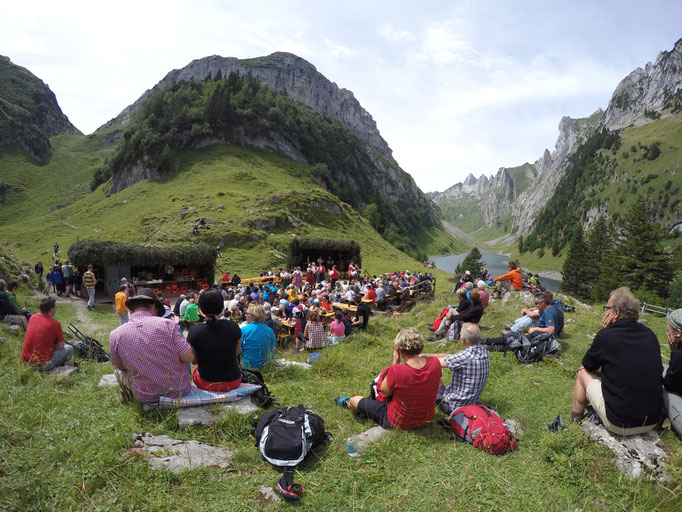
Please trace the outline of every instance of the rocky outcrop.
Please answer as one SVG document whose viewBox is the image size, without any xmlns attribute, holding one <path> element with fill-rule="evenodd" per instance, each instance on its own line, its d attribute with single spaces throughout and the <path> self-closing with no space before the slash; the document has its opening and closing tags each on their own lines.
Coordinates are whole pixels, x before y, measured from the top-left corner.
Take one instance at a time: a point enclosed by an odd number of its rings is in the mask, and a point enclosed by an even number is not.
<svg viewBox="0 0 682 512">
<path fill-rule="evenodd" d="M 620 129 L 633 125 L 638 126 L 653 121 L 653 116 L 647 116 L 646 111 L 661 114 L 668 99 L 682 88 L 682 38 L 675 43 L 673 50 L 660 52 L 655 61 L 647 63 L 645 67 L 636 69 L 620 82 L 613 94 L 605 113 L 600 126 L 612 130 Z"/>
<path fill-rule="evenodd" d="M 492 177 L 481 176 L 478 180 L 470 174 L 466 179 L 443 192 L 430 196 L 447 212 L 447 205 L 466 200 L 476 201 L 485 226 L 494 226 L 502 217 L 509 216 L 513 219 L 514 232 L 524 234 L 530 232 L 536 215 L 553 195 L 570 162 L 570 157 L 577 147 L 598 129 L 617 130 L 630 126 L 640 126 L 668 114 L 665 110 L 670 108 L 673 97 L 682 103 L 682 38 L 670 52 L 661 52 L 655 61 L 633 71 L 616 88 L 606 111 L 598 110 L 588 118 L 578 119 L 563 117 L 559 125 L 559 133 L 554 152 L 546 151 L 535 163 L 535 175 L 532 184 L 520 193 L 518 185 L 523 176 L 508 176 L 507 168 L 502 168 Z M 592 212 L 593 216 L 604 210 L 606 205 L 602 205 L 599 210 Z"/>
<path fill-rule="evenodd" d="M 118 124 L 128 124 L 133 113 L 150 92 L 170 86 L 182 81 L 220 76 L 226 78 L 233 72 L 245 78 L 252 77 L 258 79 L 261 83 L 278 92 L 285 92 L 288 96 L 311 110 L 339 123 L 367 143 L 371 147 L 393 162 L 392 152 L 385 140 L 382 138 L 372 117 L 360 104 L 351 91 L 339 87 L 317 71 L 311 63 L 293 54 L 282 52 L 277 52 L 268 56 L 250 59 L 240 59 L 215 55 L 194 60 L 182 69 L 169 72 L 153 89 L 147 91 L 134 103 L 123 110 L 117 117 L 105 124 L 99 130 Z"/>
<path fill-rule="evenodd" d="M 6 115 L 0 115 L 0 147 L 17 145 L 38 162 L 43 162 L 51 153 L 49 137 L 65 132 L 78 132 L 61 110 L 54 94 L 46 84 L 26 69 L 12 63 L 8 57 L 0 56 L 0 111 Z"/>
<path fill-rule="evenodd" d="M 526 233 L 531 230 L 535 216 L 553 194 L 569 163 L 569 157 L 578 146 L 598 127 L 604 112 L 600 108 L 588 118 L 574 119 L 565 116 L 559 123 L 559 135 L 553 153 L 546 149 L 541 157 L 532 165 L 526 165 L 515 168 L 500 168 L 495 175 L 488 177 L 484 175 L 477 179 L 471 174 L 462 182 L 435 196 L 434 201 L 447 211 L 446 204 L 456 202 L 475 201 L 485 226 L 490 227 L 496 225 L 503 217 L 512 216 L 514 232 Z"/>
</svg>

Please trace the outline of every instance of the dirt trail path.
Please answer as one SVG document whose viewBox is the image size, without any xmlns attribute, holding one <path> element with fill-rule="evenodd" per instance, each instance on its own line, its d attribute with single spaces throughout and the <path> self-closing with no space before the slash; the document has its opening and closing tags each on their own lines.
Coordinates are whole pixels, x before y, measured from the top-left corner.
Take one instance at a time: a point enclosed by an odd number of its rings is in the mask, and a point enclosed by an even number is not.
<svg viewBox="0 0 682 512">
<path fill-rule="evenodd" d="M 442 223 L 443 226 L 447 232 L 457 239 L 460 240 L 469 246 L 468 248 L 472 248 L 478 245 L 476 241 L 462 230 L 443 220 Z"/>
<path fill-rule="evenodd" d="M 77 328 L 87 335 L 91 335 L 95 331 L 101 330 L 102 326 L 92 321 L 87 312 L 87 304 L 83 299 L 69 296 L 50 295 L 56 300 L 57 304 L 69 304 L 75 306 L 78 323 Z M 40 300 L 46 296 L 41 293 L 35 291 L 33 295 L 35 299 Z"/>
</svg>

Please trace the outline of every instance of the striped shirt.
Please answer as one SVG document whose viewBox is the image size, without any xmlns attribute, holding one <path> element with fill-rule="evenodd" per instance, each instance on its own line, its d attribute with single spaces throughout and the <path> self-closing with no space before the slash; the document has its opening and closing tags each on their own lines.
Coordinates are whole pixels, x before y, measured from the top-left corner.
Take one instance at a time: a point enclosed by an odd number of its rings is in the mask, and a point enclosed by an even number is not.
<svg viewBox="0 0 682 512">
<path fill-rule="evenodd" d="M 95 288 L 96 283 L 96 279 L 95 275 L 92 271 L 88 271 L 84 273 L 83 278 L 83 285 L 84 285 L 86 289 L 90 289 Z"/>
</svg>

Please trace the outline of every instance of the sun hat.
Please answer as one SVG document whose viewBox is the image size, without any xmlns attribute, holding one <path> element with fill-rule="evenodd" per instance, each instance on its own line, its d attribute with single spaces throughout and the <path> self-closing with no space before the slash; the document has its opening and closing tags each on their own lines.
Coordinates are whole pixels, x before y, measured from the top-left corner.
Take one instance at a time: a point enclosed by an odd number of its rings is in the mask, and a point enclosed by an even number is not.
<svg viewBox="0 0 682 512">
<path fill-rule="evenodd" d="M 163 304 L 157 297 L 153 290 L 149 288 L 139 288 L 136 295 L 128 299 L 125 304 L 128 309 L 132 310 L 141 302 L 151 302 L 157 305 L 157 316 L 163 316 L 165 309 Z"/>
</svg>

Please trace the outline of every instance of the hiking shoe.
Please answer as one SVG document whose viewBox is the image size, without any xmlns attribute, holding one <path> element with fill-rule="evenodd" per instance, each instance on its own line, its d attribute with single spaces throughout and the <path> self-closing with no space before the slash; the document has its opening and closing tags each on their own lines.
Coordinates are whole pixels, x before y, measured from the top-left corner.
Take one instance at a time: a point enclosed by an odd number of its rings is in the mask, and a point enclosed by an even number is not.
<svg viewBox="0 0 682 512">
<path fill-rule="evenodd" d="M 507 323 L 503 324 L 503 325 L 506 330 L 511 330 L 512 328 L 513 327 L 509 324 L 505 324 Z"/>
<path fill-rule="evenodd" d="M 285 487 L 278 481 L 276 488 L 279 494 L 284 498 L 291 501 L 296 501 L 300 500 L 300 494 L 295 491 L 299 490 L 292 485 Z M 299 491 L 302 493 L 302 486 Z"/>
<path fill-rule="evenodd" d="M 504 329 L 500 331 L 502 335 L 503 336 L 508 335 L 510 331 L 508 329 Z"/>
<path fill-rule="evenodd" d="M 334 400 L 335 405 L 336 405 L 343 408 L 347 408 L 348 404 L 349 398 L 348 396 L 345 396 L 341 397 L 335 397 Z"/>
<path fill-rule="evenodd" d="M 428 341 L 433 342 L 437 341 L 437 337 L 434 335 L 430 335 L 426 337 L 427 342 Z"/>
<path fill-rule="evenodd" d="M 433 325 L 427 325 L 427 327 L 430 331 L 435 332 L 436 330 Z"/>
<path fill-rule="evenodd" d="M 548 428 L 553 431 L 558 432 L 567 428 L 562 422 L 561 414 L 559 414 L 555 420 L 549 423 L 548 424 Z"/>
</svg>

